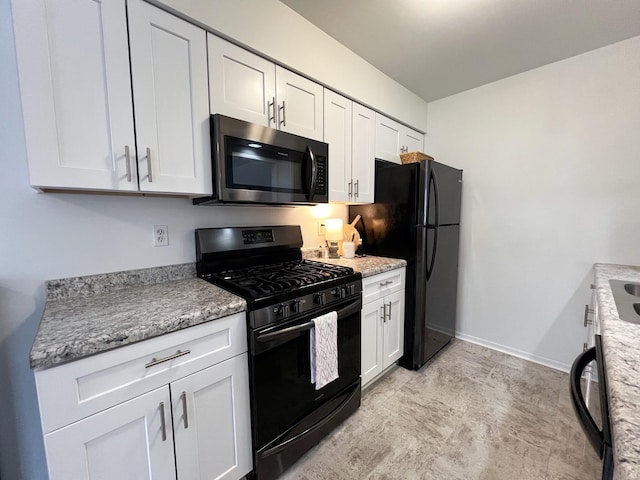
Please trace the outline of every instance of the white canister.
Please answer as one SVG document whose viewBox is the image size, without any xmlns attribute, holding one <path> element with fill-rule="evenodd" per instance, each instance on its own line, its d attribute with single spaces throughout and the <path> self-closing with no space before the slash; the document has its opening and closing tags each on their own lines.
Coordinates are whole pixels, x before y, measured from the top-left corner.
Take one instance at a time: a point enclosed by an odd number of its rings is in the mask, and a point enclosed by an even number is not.
<svg viewBox="0 0 640 480">
<path fill-rule="evenodd" d="M 342 254 L 343 258 L 354 258 L 355 256 L 355 246 L 354 242 L 344 241 L 342 245 Z"/>
</svg>

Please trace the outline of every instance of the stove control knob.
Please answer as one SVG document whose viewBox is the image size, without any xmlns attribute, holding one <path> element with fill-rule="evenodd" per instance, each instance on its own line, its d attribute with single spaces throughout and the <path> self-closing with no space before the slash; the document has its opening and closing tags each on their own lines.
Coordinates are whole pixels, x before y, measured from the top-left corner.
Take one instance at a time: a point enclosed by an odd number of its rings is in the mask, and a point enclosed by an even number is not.
<svg viewBox="0 0 640 480">
<path fill-rule="evenodd" d="M 298 313 L 302 311 L 302 307 L 301 302 L 300 300 L 294 300 L 291 304 L 291 309 L 293 312 L 294 313 Z"/>
<path fill-rule="evenodd" d="M 347 294 L 350 295 L 354 295 L 355 293 L 355 285 L 349 285 L 345 288 L 347 289 Z"/>
<path fill-rule="evenodd" d="M 290 310 L 290 309 L 289 305 L 283 304 L 279 306 L 278 310 L 278 314 L 283 317 L 285 317 L 289 316 Z"/>
<path fill-rule="evenodd" d="M 326 295 L 323 291 L 323 293 L 320 293 L 316 294 L 314 299 L 315 303 L 321 305 L 325 305 L 326 301 Z"/>
<path fill-rule="evenodd" d="M 335 287 L 331 292 L 332 295 L 339 298 L 344 298 L 345 296 L 345 291 L 344 287 Z"/>
</svg>

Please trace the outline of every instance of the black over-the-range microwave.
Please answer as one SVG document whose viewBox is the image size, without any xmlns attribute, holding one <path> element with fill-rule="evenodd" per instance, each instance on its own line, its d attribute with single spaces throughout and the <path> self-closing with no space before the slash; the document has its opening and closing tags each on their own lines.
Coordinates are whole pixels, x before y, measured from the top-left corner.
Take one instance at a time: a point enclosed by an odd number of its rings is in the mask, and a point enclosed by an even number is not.
<svg viewBox="0 0 640 480">
<path fill-rule="evenodd" d="M 296 204 L 315 204 L 328 202 L 328 147 L 326 143 L 306 138 L 260 125 L 250 123 L 218 114 L 211 115 L 212 168 L 213 174 L 213 196 L 193 199 L 193 204 L 200 205 L 226 203 Z"/>
</svg>

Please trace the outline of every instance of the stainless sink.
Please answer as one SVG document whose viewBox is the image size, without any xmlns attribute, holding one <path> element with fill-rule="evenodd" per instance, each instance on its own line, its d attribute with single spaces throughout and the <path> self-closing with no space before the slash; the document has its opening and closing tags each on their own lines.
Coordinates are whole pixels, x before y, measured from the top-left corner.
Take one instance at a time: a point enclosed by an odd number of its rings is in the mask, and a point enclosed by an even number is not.
<svg viewBox="0 0 640 480">
<path fill-rule="evenodd" d="M 625 291 L 631 295 L 638 297 L 640 297 L 640 284 L 632 283 L 626 283 L 624 286 Z"/>
<path fill-rule="evenodd" d="M 640 297 L 640 283 L 619 280 L 610 280 L 610 284 L 620 319 L 627 321 L 640 324 L 640 303 L 637 298 Z"/>
</svg>

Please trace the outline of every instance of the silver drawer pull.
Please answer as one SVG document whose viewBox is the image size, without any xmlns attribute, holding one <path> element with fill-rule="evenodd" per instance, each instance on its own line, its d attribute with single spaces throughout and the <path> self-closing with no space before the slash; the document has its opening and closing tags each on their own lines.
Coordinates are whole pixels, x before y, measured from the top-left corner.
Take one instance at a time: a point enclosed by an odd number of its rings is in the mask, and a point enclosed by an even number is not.
<svg viewBox="0 0 640 480">
<path fill-rule="evenodd" d="M 187 401 L 187 397 L 186 392 L 183 391 L 181 395 L 182 402 L 183 406 L 183 411 L 184 429 L 188 429 L 189 425 L 188 424 L 188 418 Z"/>
<path fill-rule="evenodd" d="M 151 362 L 147 363 L 144 368 L 149 368 L 154 366 L 174 359 L 182 356 L 190 354 L 191 352 L 190 350 L 186 350 L 184 351 L 178 350 L 176 353 L 160 359 L 152 358 Z"/>
<path fill-rule="evenodd" d="M 165 415 L 164 402 L 160 402 L 159 406 L 161 419 L 161 423 L 162 441 L 166 441 L 167 437 L 166 430 L 166 424 Z"/>
<path fill-rule="evenodd" d="M 383 282 L 380 282 L 380 286 L 383 287 L 393 283 L 393 281 L 387 281 Z"/>
<path fill-rule="evenodd" d="M 586 326 L 593 323 L 593 320 L 589 319 L 588 317 L 590 313 L 593 313 L 593 310 L 589 308 L 589 304 L 585 305 L 584 318 L 584 327 L 588 327 Z"/>
<path fill-rule="evenodd" d="M 129 145 L 125 145 L 125 151 L 126 171 L 126 178 L 128 182 L 132 182 L 132 174 L 130 161 L 130 149 Z"/>
<path fill-rule="evenodd" d="M 146 148 L 147 163 L 148 171 L 148 179 L 149 183 L 153 183 L 152 174 L 151 153 L 151 152 L 150 148 Z"/>
</svg>

